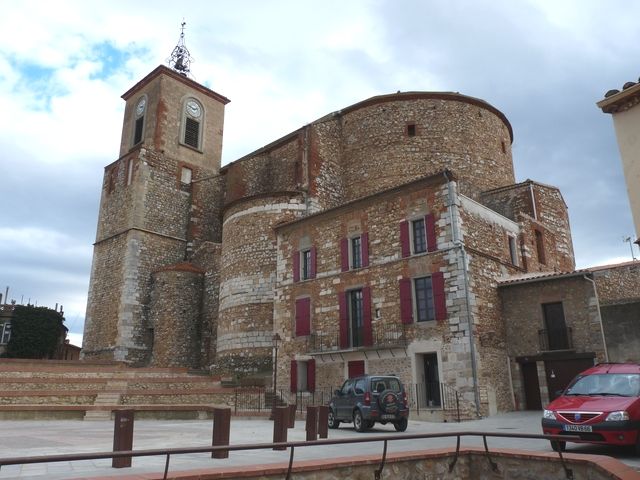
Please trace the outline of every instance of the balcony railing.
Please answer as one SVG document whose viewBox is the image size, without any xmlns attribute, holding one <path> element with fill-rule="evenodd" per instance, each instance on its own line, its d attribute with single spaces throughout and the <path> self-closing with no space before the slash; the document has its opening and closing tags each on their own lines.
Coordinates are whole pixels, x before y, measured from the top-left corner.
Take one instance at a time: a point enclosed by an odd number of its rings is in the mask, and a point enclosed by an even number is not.
<svg viewBox="0 0 640 480">
<path fill-rule="evenodd" d="M 572 330 L 569 326 L 564 329 L 558 329 L 551 331 L 544 329 L 538 331 L 539 339 L 540 351 L 573 350 L 572 334 Z"/>
<path fill-rule="evenodd" d="M 354 329 L 350 331 L 349 340 L 347 349 L 380 348 L 406 348 L 407 342 L 404 325 L 394 324 L 381 324 L 372 326 L 372 345 L 365 345 L 363 332 L 362 328 Z M 318 353 L 331 352 L 346 349 L 341 346 L 339 328 L 331 328 L 318 331 L 312 333 L 309 338 L 309 353 Z"/>
</svg>

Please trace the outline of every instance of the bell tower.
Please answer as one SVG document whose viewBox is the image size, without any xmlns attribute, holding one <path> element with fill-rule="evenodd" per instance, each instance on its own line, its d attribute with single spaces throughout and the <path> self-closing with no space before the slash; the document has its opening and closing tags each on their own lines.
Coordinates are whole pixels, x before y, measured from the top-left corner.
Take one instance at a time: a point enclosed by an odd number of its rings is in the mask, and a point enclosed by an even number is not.
<svg viewBox="0 0 640 480">
<path fill-rule="evenodd" d="M 221 185 L 219 179 L 225 106 L 229 99 L 188 78 L 190 57 L 184 45 L 184 30 L 168 64 L 173 68 L 159 66 L 122 95 L 125 106 L 119 158 L 105 168 L 91 274 L 83 343 L 83 358 L 125 361 L 135 365 L 149 365 L 154 339 L 153 327 L 149 320 L 149 306 L 152 293 L 153 272 L 190 261 L 194 247 L 205 242 L 219 242 L 220 232 L 218 209 Z"/>
</svg>

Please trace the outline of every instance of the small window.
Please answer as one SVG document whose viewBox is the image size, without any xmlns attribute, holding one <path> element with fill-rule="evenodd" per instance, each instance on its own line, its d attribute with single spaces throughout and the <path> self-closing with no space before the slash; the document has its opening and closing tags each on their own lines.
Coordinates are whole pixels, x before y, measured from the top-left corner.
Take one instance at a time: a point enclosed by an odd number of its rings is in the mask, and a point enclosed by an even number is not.
<svg viewBox="0 0 640 480">
<path fill-rule="evenodd" d="M 509 235 L 508 238 L 509 250 L 511 263 L 516 266 L 518 266 L 518 257 L 517 252 L 516 237 Z"/>
<path fill-rule="evenodd" d="M 411 221 L 412 231 L 412 240 L 413 252 L 414 254 L 427 252 L 425 223 L 424 218 Z"/>
<path fill-rule="evenodd" d="M 422 277 L 414 279 L 414 291 L 416 318 L 418 322 L 422 322 L 435 320 L 435 310 L 433 290 L 431 277 Z"/>
<path fill-rule="evenodd" d="M 4 323 L 0 328 L 0 344 L 6 344 L 9 342 L 11 335 L 11 324 L 9 323 Z"/>
<path fill-rule="evenodd" d="M 501 142 L 502 153 L 506 153 L 507 149 L 506 151 L 506 143 L 503 139 Z"/>
<path fill-rule="evenodd" d="M 186 118 L 185 134 L 184 143 L 191 146 L 195 148 L 199 148 L 199 122 L 196 121 L 190 118 Z"/>
<path fill-rule="evenodd" d="M 143 129 L 144 121 L 144 117 L 139 117 L 141 118 L 136 119 L 135 126 L 134 141 L 134 145 L 136 145 L 142 141 Z"/>
<path fill-rule="evenodd" d="M 357 237 L 353 237 L 350 242 L 351 244 L 351 265 L 354 269 L 362 267 L 362 258 L 361 237 L 359 236 Z"/>
<path fill-rule="evenodd" d="M 407 124 L 407 136 L 412 137 L 416 136 L 416 124 L 414 123 L 409 123 L 411 124 Z"/>
<path fill-rule="evenodd" d="M 311 279 L 311 249 L 301 251 L 301 280 Z"/>
<path fill-rule="evenodd" d="M 182 167 L 181 174 L 181 183 L 186 185 L 190 185 L 192 180 L 192 171 L 191 169 L 186 167 Z"/>
<path fill-rule="evenodd" d="M 138 101 L 136 105 L 135 114 L 134 132 L 133 141 L 134 146 L 141 142 L 143 138 L 144 128 L 144 122 L 146 109 L 146 105 L 147 101 L 146 96 L 142 96 Z"/>
<path fill-rule="evenodd" d="M 534 232 L 535 237 L 535 241 L 538 259 L 539 263 L 546 264 L 546 261 L 544 245 L 544 241 L 542 232 L 536 229 Z"/>
</svg>

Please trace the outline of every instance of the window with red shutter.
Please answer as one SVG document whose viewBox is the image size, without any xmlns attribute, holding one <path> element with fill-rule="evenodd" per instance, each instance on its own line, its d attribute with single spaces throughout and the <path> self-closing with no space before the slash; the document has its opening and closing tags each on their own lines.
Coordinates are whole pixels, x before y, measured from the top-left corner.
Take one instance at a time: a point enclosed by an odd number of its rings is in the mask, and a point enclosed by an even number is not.
<svg viewBox="0 0 640 480">
<path fill-rule="evenodd" d="M 340 242 L 341 262 L 341 271 L 345 272 L 349 270 L 349 251 L 348 253 L 349 245 L 349 238 L 342 238 Z"/>
<path fill-rule="evenodd" d="M 426 234 L 427 246 L 427 251 L 432 252 L 437 250 L 437 241 L 435 223 L 435 218 L 433 214 L 427 214 L 425 217 Z"/>
<path fill-rule="evenodd" d="M 314 358 L 307 361 L 307 391 L 311 392 L 311 393 L 315 392 L 315 371 L 316 367 Z"/>
<path fill-rule="evenodd" d="M 404 324 L 409 324 L 413 323 L 413 315 L 412 292 L 412 284 L 411 279 L 404 278 L 399 280 L 400 300 L 400 310 L 401 322 Z"/>
<path fill-rule="evenodd" d="M 400 223 L 400 238 L 402 257 L 409 257 L 411 254 L 410 244 L 409 229 L 409 222 L 405 220 Z"/>
<path fill-rule="evenodd" d="M 349 347 L 349 333 L 347 301 L 347 292 L 341 292 L 338 294 L 339 300 L 339 326 L 340 348 L 344 349 Z"/>
<path fill-rule="evenodd" d="M 297 283 L 300 279 L 300 252 L 298 251 L 294 251 L 293 256 L 293 281 Z"/>
<path fill-rule="evenodd" d="M 309 267 L 309 277 L 307 278 L 314 279 L 316 276 L 316 260 L 317 254 L 316 249 L 313 245 L 310 250 Z"/>
<path fill-rule="evenodd" d="M 290 391 L 294 393 L 297 392 L 297 382 L 298 380 L 297 376 L 298 362 L 295 360 L 291 360 L 290 375 Z"/>
<path fill-rule="evenodd" d="M 372 320 L 371 315 L 371 291 L 370 287 L 364 287 L 362 291 L 363 293 L 363 346 L 372 346 L 373 344 Z"/>
<path fill-rule="evenodd" d="M 432 275 L 432 281 L 434 301 L 435 314 L 436 320 L 445 320 L 447 316 L 445 286 L 444 277 L 442 272 L 434 272 Z"/>
<path fill-rule="evenodd" d="M 361 236 L 362 258 L 362 267 L 368 267 L 369 265 L 369 249 L 368 236 L 368 232 L 364 232 Z"/>
<path fill-rule="evenodd" d="M 310 298 L 301 298 L 296 300 L 295 305 L 295 332 L 296 336 L 305 336 L 310 335 Z"/>
</svg>

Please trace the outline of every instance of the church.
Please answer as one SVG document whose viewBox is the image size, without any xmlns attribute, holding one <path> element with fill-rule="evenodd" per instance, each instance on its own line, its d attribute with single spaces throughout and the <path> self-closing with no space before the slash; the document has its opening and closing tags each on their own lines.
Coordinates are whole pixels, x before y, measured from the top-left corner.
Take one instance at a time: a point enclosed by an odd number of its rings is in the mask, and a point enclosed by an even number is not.
<svg viewBox="0 0 640 480">
<path fill-rule="evenodd" d="M 401 92 L 372 97 L 326 115 L 229 164 L 221 166 L 226 97 L 190 79 L 180 57 L 172 68 L 159 66 L 122 95 L 125 105 L 119 158 L 105 168 L 84 331 L 82 358 L 122 361 L 132 366 L 187 367 L 275 386 L 297 396 L 338 388 L 346 378 L 363 373 L 399 375 L 413 390 L 420 407 L 442 408 L 446 392 L 457 392 L 468 415 L 483 416 L 514 409 L 537 408 L 554 397 L 555 386 L 595 362 L 630 358 L 620 342 L 640 342 L 637 324 L 631 332 L 620 329 L 620 321 L 632 322 L 633 314 L 606 307 L 637 302 L 639 272 L 637 263 L 576 271 L 567 207 L 558 188 L 531 180 L 515 181 L 512 155 L 513 129 L 504 113 L 483 100 L 453 92 Z"/>
</svg>

